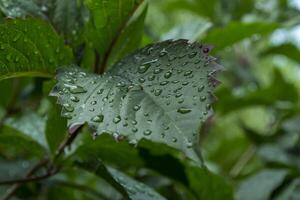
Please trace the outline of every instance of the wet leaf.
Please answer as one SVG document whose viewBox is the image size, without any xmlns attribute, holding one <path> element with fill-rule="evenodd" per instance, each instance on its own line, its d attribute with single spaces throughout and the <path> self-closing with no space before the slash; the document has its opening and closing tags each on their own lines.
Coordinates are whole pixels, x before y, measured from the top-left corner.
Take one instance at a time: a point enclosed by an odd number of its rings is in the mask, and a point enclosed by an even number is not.
<svg viewBox="0 0 300 200">
<path fill-rule="evenodd" d="M 213 77 L 220 67 L 213 58 L 207 55 L 209 47 L 181 40 L 167 41 L 151 45 L 139 50 L 122 60 L 109 72 L 100 76 L 95 74 L 87 73 L 77 67 L 71 67 L 60 70 L 57 75 L 58 83 L 50 94 L 58 97 L 58 101 L 63 107 L 62 115 L 67 118 L 70 131 L 73 132 L 75 127 L 86 122 L 95 131 L 94 136 L 104 133 L 109 133 L 117 140 L 127 139 L 130 143 L 135 144 L 143 138 L 156 142 L 163 143 L 182 151 L 189 157 L 199 161 L 197 154 L 199 136 L 198 133 L 202 123 L 212 114 L 211 104 L 213 99 L 212 94 L 213 89 L 219 82 Z"/>
<path fill-rule="evenodd" d="M 51 77 L 58 66 L 69 64 L 72 59 L 72 52 L 69 48 L 65 47 L 62 39 L 56 34 L 51 26 L 44 21 L 33 19 L 18 19 L 16 20 L 8 20 L 3 24 L 0 25 L 0 79 L 23 76 L 32 76 Z"/>
</svg>

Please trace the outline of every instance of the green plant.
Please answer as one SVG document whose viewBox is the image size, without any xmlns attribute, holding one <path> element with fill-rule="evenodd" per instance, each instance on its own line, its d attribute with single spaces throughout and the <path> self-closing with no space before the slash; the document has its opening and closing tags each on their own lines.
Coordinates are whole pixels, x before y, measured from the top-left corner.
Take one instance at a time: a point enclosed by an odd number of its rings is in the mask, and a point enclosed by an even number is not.
<svg viewBox="0 0 300 200">
<path fill-rule="evenodd" d="M 299 195 L 299 154 L 300 130 L 298 126 L 299 116 L 299 76 L 295 73 L 299 60 L 299 51 L 294 41 L 274 46 L 271 39 L 278 29 L 288 30 L 297 24 L 299 11 L 287 1 L 281 0 L 267 4 L 264 0 L 226 1 L 222 0 L 204 1 L 153 0 L 147 2 L 143 0 L 0 0 L 0 199 L 131 199 L 135 200 L 162 199 L 227 199 L 273 199 L 280 200 L 297 199 Z M 226 69 L 219 78 L 224 83 L 214 91 L 219 82 L 215 75 L 224 68 L 217 63 L 211 52 L 219 58 Z M 220 99 L 215 105 L 215 95 Z M 199 41 L 217 46 L 206 45 Z M 267 22 L 266 16 L 271 16 Z"/>
</svg>

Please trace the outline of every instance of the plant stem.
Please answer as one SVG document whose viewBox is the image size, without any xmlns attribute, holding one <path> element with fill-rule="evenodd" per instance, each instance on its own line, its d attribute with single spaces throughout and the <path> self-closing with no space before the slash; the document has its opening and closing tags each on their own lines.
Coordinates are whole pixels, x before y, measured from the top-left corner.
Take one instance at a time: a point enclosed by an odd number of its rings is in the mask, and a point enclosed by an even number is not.
<svg viewBox="0 0 300 200">
<path fill-rule="evenodd" d="M 101 193 L 91 188 L 84 185 L 79 184 L 65 181 L 57 180 L 52 181 L 56 184 L 58 184 L 62 186 L 74 188 L 78 190 L 80 190 L 91 194 L 95 196 L 105 200 L 109 198 L 106 197 Z"/>
<path fill-rule="evenodd" d="M 247 163 L 248 163 L 255 153 L 256 147 L 254 145 L 250 145 L 246 150 L 241 156 L 232 168 L 229 174 L 233 177 L 237 177 Z"/>
<path fill-rule="evenodd" d="M 7 192 L 0 200 L 7 200 L 11 198 L 20 186 L 25 183 L 30 182 L 43 180 L 48 178 L 58 173 L 60 168 L 55 167 L 55 162 L 63 153 L 65 148 L 71 144 L 75 139 L 81 130 L 81 127 L 74 132 L 74 133 L 67 136 L 66 139 L 62 142 L 57 151 L 57 152 L 52 161 L 50 159 L 46 159 L 42 160 L 35 165 L 26 175 L 24 179 L 13 180 L 9 181 L 4 181 L 0 182 L 0 185 L 9 184 L 15 184 L 9 188 Z M 45 175 L 36 177 L 32 177 L 33 174 L 43 167 L 50 163 L 50 166 L 47 171 Z"/>
</svg>

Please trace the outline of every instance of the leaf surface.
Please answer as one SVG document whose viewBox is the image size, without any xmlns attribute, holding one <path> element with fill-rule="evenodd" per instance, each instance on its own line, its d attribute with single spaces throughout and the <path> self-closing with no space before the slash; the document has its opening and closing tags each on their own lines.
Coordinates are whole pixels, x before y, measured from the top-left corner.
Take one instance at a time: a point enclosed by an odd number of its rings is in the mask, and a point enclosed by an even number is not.
<svg viewBox="0 0 300 200">
<path fill-rule="evenodd" d="M 263 35 L 269 34 L 273 31 L 278 28 L 278 25 L 274 23 L 256 22 L 248 23 L 234 22 L 229 23 L 226 27 L 220 28 L 216 28 L 209 32 L 203 40 L 207 43 L 217 44 L 216 45 L 217 50 L 221 50 L 243 40 L 244 39 L 249 38 L 256 34 Z"/>
<path fill-rule="evenodd" d="M 175 41 L 167 41 L 147 46 L 120 61 L 111 71 L 101 76 L 85 72 L 77 67 L 65 68 L 59 71 L 57 75 L 58 84 L 54 88 L 51 95 L 58 97 L 58 101 L 63 107 L 63 115 L 69 119 L 68 123 L 71 133 L 80 124 L 87 122 L 95 131 L 94 136 L 104 133 L 109 133 L 117 140 L 128 139 L 130 143 L 136 144 L 140 140 L 144 138 L 155 142 L 164 143 L 170 146 L 183 151 L 188 157 L 199 161 L 197 154 L 199 138 L 198 133 L 202 123 L 212 114 L 211 104 L 213 99 L 212 94 L 213 89 L 219 82 L 213 77 L 220 67 L 213 58 L 207 55 L 209 47 L 193 43 L 188 43 L 185 39 Z"/>
<path fill-rule="evenodd" d="M 104 179 L 123 195 L 125 199 L 138 200 L 143 200 L 141 199 L 150 200 L 165 200 L 165 198 L 153 190 L 153 189 L 142 183 L 137 181 L 132 178 L 113 168 L 104 166 L 101 162 L 102 161 L 92 160 L 88 160 L 82 159 L 79 161 L 77 161 L 77 165 L 89 171 L 94 173 L 98 176 L 102 177 Z"/>
<path fill-rule="evenodd" d="M 43 21 L 34 19 L 19 19 L 15 20 L 8 20 L 3 24 L 0 25 L 0 79 L 23 76 L 32 76 L 51 77 L 55 71 L 57 67 L 63 65 L 71 63 L 72 57 L 72 51 L 64 45 L 63 40 L 58 36 L 50 25 Z"/>
</svg>

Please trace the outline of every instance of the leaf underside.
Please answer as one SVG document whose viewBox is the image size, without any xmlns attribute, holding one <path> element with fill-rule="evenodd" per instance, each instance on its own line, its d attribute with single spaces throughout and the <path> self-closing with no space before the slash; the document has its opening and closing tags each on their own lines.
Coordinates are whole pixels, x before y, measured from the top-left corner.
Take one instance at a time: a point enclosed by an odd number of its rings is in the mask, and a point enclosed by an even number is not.
<svg viewBox="0 0 300 200">
<path fill-rule="evenodd" d="M 58 82 L 50 94 L 58 97 L 58 103 L 63 106 L 62 115 L 68 118 L 69 131 L 73 132 L 76 127 L 86 122 L 95 131 L 94 136 L 104 133 L 109 133 L 117 140 L 128 139 L 130 143 L 137 144 L 138 140 L 145 139 L 165 144 L 182 151 L 190 158 L 200 161 L 196 153 L 199 139 L 198 133 L 202 123 L 212 114 L 211 104 L 214 99 L 212 95 L 213 88 L 219 83 L 213 76 L 221 67 L 216 63 L 214 58 L 207 55 L 211 47 L 194 43 L 190 43 L 186 40 L 167 41 L 149 45 L 124 58 L 109 71 L 102 75 L 87 73 L 78 67 L 72 67 L 62 68 L 57 75 Z"/>
</svg>

